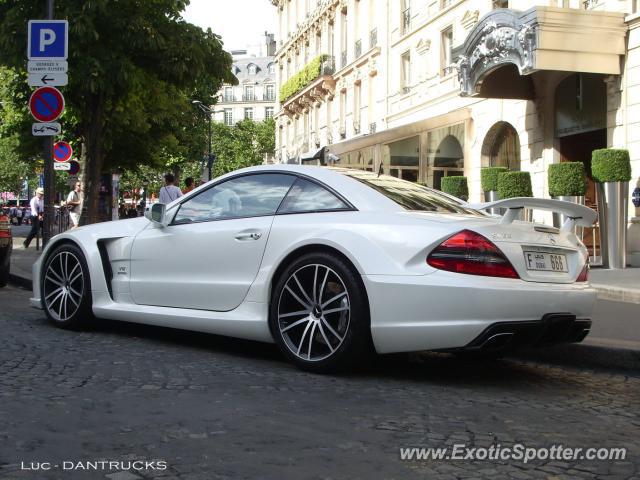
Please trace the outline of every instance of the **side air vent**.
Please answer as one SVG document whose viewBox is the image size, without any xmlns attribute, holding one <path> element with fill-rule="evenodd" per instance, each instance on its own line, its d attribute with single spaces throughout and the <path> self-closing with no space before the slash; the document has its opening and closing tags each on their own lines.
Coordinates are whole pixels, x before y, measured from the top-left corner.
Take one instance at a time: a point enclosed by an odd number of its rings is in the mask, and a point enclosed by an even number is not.
<svg viewBox="0 0 640 480">
<path fill-rule="evenodd" d="M 110 263 L 105 243 L 102 241 L 98 241 L 97 244 L 101 259 L 102 266 L 108 290 L 111 300 L 113 300 L 112 282 L 113 278 L 113 274 Z"/>
</svg>

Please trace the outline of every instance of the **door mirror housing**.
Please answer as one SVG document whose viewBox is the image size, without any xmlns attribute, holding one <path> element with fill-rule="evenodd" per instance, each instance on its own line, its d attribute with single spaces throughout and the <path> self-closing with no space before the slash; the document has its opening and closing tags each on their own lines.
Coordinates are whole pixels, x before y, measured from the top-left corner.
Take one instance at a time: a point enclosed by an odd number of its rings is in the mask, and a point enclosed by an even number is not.
<svg viewBox="0 0 640 480">
<path fill-rule="evenodd" d="M 155 203 L 150 208 L 145 209 L 145 217 L 151 221 L 162 226 L 166 225 L 165 221 L 166 205 L 162 203 Z"/>
</svg>

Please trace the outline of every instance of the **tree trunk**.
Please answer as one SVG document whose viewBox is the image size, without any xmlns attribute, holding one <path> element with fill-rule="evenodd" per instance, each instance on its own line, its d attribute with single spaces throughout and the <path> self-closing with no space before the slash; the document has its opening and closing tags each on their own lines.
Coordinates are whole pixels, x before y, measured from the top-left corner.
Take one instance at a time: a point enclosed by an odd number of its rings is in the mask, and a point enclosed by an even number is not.
<svg viewBox="0 0 640 480">
<path fill-rule="evenodd" d="M 88 116 L 91 120 L 86 129 L 85 144 L 84 144 L 86 155 L 85 167 L 82 173 L 82 181 L 84 192 L 84 199 L 80 224 L 85 225 L 98 222 L 102 220 L 99 214 L 99 196 L 100 192 L 102 168 L 104 163 L 103 132 L 103 117 L 104 105 L 102 94 L 98 93 L 92 97 L 91 106 L 91 114 Z"/>
</svg>

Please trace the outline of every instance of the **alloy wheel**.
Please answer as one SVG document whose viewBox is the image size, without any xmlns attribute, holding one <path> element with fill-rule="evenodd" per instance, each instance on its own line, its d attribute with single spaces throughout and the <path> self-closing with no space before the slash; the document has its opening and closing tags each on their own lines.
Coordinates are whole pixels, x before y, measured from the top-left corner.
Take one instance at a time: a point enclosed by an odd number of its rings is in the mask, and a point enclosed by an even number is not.
<svg viewBox="0 0 640 480">
<path fill-rule="evenodd" d="M 278 301 L 277 320 L 279 331 L 288 349 L 297 357 L 306 361 L 318 361 L 328 358 L 341 346 L 349 329 L 351 308 L 348 290 L 340 276 L 333 269 L 321 264 L 309 264 L 298 269 L 290 275 L 283 287 Z"/>
<path fill-rule="evenodd" d="M 56 254 L 48 264 L 44 278 L 43 285 L 43 294 L 44 302 L 48 312 L 54 320 L 64 322 L 70 319 L 80 307 L 84 290 L 83 270 L 79 258 L 73 253 L 63 250 Z"/>
</svg>

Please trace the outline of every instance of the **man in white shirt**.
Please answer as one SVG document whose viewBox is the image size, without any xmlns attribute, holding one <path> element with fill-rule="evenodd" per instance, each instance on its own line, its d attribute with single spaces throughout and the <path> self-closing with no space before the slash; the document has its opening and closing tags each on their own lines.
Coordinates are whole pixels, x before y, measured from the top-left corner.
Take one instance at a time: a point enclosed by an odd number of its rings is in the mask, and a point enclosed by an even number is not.
<svg viewBox="0 0 640 480">
<path fill-rule="evenodd" d="M 81 211 L 81 200 L 80 195 L 82 190 L 80 182 L 76 182 L 74 189 L 69 194 L 67 198 L 66 203 L 69 209 L 69 213 L 73 228 L 78 227 Z"/>
<path fill-rule="evenodd" d="M 166 174 L 164 178 L 165 180 L 165 186 L 161 187 L 159 193 L 159 202 L 164 204 L 168 204 L 182 196 L 182 192 L 179 187 L 174 185 L 175 177 L 171 174 Z"/>
<path fill-rule="evenodd" d="M 36 188 L 36 195 L 30 200 L 31 229 L 26 239 L 23 244 L 24 248 L 28 248 L 31 241 L 38 233 L 42 220 L 42 216 L 44 212 L 44 188 Z"/>
</svg>

